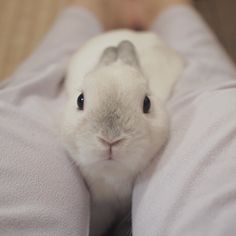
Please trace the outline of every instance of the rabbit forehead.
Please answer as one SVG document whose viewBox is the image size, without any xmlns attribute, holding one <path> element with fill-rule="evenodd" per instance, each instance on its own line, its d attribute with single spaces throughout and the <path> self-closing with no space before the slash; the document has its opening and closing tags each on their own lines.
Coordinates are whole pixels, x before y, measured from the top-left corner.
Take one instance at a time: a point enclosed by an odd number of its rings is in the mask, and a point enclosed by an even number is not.
<svg viewBox="0 0 236 236">
<path fill-rule="evenodd" d="M 83 83 L 84 90 L 89 90 L 94 93 L 98 93 L 96 92 L 107 94 L 112 94 L 132 92 L 133 94 L 140 93 L 146 93 L 148 86 L 147 81 L 144 77 L 141 72 L 136 69 L 129 66 L 124 65 L 120 65 L 117 63 L 116 65 L 99 68 L 92 72 L 88 74 Z"/>
</svg>

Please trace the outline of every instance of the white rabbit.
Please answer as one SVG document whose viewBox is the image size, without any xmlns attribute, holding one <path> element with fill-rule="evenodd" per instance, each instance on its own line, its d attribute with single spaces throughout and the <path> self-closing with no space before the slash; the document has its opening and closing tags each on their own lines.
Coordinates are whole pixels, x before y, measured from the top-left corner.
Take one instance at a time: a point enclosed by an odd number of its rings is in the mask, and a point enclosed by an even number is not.
<svg viewBox="0 0 236 236">
<path fill-rule="evenodd" d="M 62 128 L 63 135 L 66 141 L 69 152 L 76 163 L 79 167 L 91 194 L 91 211 L 90 236 L 101 236 L 113 221 L 127 212 L 131 205 L 132 186 L 137 175 L 147 166 L 167 140 L 168 136 L 168 118 L 164 104 L 169 95 L 175 81 L 181 74 L 183 67 L 182 59 L 165 45 L 153 33 L 140 33 L 124 30 L 106 33 L 91 40 L 82 47 L 74 57 L 69 67 L 66 83 L 68 98 Z"/>
</svg>

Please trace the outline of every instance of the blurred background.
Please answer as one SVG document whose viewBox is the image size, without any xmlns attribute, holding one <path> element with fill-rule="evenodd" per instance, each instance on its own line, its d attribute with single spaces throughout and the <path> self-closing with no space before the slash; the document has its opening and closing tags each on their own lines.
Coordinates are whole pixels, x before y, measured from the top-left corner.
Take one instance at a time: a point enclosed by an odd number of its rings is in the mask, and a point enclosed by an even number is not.
<svg viewBox="0 0 236 236">
<path fill-rule="evenodd" d="M 58 13 L 65 7 L 71 3 L 71 0 L 0 0 L 0 80 L 5 78 L 12 73 L 20 62 L 26 58 L 39 43 L 43 36 L 49 29 Z M 196 8 L 199 10 L 215 32 L 221 42 L 236 63 L 236 0 L 195 0 Z"/>
</svg>

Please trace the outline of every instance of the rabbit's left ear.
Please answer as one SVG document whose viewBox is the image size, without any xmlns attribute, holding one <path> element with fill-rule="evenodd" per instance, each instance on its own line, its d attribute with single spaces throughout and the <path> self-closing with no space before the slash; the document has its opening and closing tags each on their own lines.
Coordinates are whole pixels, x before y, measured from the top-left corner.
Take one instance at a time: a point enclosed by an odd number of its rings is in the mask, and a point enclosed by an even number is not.
<svg viewBox="0 0 236 236">
<path fill-rule="evenodd" d="M 118 53 L 118 59 L 119 59 L 125 64 L 127 64 L 134 67 L 139 68 L 140 68 L 140 65 L 137 53 L 136 52 L 135 46 L 130 41 L 126 40 L 124 41 L 123 41 L 119 44 L 117 49 Z"/>
<path fill-rule="evenodd" d="M 98 64 L 99 66 L 103 66 L 110 65 L 110 64 L 115 62 L 116 61 L 118 56 L 117 49 L 116 47 L 109 47 L 104 50 L 102 55 L 100 59 Z"/>
</svg>

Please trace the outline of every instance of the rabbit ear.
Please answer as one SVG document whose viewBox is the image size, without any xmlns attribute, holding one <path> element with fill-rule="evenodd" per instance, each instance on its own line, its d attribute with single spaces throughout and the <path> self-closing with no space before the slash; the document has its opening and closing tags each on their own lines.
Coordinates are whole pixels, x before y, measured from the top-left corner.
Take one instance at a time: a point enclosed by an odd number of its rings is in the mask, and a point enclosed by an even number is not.
<svg viewBox="0 0 236 236">
<path fill-rule="evenodd" d="M 135 47 L 130 41 L 126 40 L 124 41 L 122 41 L 118 46 L 118 59 L 119 59 L 124 63 L 135 67 L 140 68 L 140 66 L 138 58 Z"/>
<path fill-rule="evenodd" d="M 117 60 L 118 55 L 117 50 L 117 48 L 115 47 L 109 47 L 105 49 L 100 59 L 98 64 L 100 65 L 98 66 L 104 66 L 109 65 Z"/>
<path fill-rule="evenodd" d="M 99 61 L 98 66 L 106 66 L 111 64 L 117 61 L 117 60 L 121 60 L 124 64 L 127 64 L 134 67 L 139 68 L 140 68 L 139 63 L 139 62 L 135 47 L 130 41 L 126 40 L 124 41 L 123 41 L 117 46 L 119 47 L 109 47 L 104 50 L 102 55 Z"/>
</svg>

